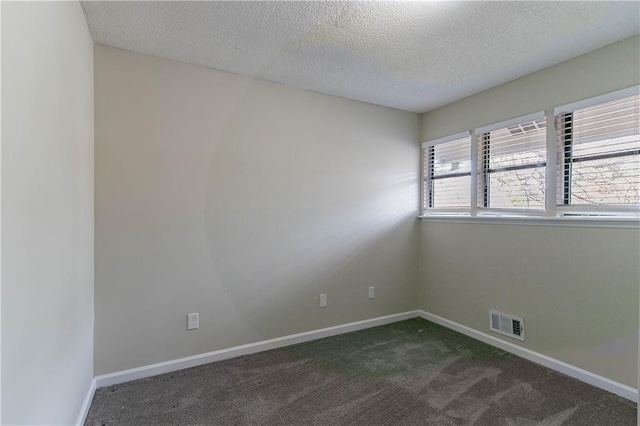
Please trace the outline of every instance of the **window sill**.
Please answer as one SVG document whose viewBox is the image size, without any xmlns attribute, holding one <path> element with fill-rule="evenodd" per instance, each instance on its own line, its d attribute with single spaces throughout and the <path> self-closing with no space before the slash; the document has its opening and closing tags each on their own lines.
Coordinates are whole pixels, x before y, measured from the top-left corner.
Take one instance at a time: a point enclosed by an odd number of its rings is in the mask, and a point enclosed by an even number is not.
<svg viewBox="0 0 640 426">
<path fill-rule="evenodd" d="M 622 217 L 578 217 L 574 216 L 570 217 L 520 216 L 510 216 L 506 215 L 494 216 L 482 216 L 454 215 L 423 215 L 418 217 L 423 222 L 447 223 L 488 224 L 529 225 L 538 226 L 582 227 L 601 228 L 621 228 L 640 229 L 640 218 Z"/>
</svg>

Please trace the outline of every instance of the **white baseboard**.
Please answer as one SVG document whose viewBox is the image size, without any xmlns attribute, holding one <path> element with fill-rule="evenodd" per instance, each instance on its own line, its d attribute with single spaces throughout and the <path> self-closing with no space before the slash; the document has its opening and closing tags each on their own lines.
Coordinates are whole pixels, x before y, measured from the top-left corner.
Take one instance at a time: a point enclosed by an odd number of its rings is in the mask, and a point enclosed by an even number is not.
<svg viewBox="0 0 640 426">
<path fill-rule="evenodd" d="M 135 368 L 107 374 L 95 377 L 95 384 L 97 388 L 109 386 L 174 371 L 180 370 L 214 362 L 273 349 L 364 329 L 418 317 L 420 311 L 410 311 L 396 314 L 310 331 L 281 337 L 210 352 Z"/>
<path fill-rule="evenodd" d="M 638 403 L 638 390 L 634 388 L 531 350 L 422 310 L 416 310 L 300 333 L 234 347 L 135 368 L 107 374 L 96 376 L 84 401 L 82 411 L 78 418 L 78 425 L 83 423 L 89 408 L 95 389 L 193 367 L 213 362 L 251 354 L 355 331 L 413 318 L 420 317 L 521 357 L 625 398 Z"/>
<path fill-rule="evenodd" d="M 86 419 L 91 405 L 96 388 L 96 379 L 94 378 L 90 383 L 89 388 L 85 397 L 79 413 L 78 417 L 76 421 L 76 426 L 80 426 L 84 425 Z"/>
<path fill-rule="evenodd" d="M 444 318 L 421 310 L 418 315 L 427 320 L 443 326 L 493 346 L 554 370 L 587 383 L 638 403 L 638 390 L 634 388 L 569 364 L 498 338 Z"/>
</svg>

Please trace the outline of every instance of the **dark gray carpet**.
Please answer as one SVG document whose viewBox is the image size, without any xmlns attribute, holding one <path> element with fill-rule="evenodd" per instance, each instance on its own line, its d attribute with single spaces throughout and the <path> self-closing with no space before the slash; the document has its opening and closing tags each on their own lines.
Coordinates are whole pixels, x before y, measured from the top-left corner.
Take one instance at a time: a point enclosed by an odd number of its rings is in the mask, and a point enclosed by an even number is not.
<svg viewBox="0 0 640 426">
<path fill-rule="evenodd" d="M 558 425 L 636 425 L 636 404 L 422 319 L 413 319 L 401 322 L 175 372 L 97 390 L 86 423 L 90 425 L 186 424 L 245 425 L 279 424 L 284 425 Z"/>
</svg>

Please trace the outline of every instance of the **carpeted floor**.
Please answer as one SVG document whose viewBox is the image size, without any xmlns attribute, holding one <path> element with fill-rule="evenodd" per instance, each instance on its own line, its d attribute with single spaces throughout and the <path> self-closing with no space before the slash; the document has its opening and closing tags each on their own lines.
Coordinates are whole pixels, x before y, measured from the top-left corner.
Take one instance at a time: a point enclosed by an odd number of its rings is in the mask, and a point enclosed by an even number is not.
<svg viewBox="0 0 640 426">
<path fill-rule="evenodd" d="M 422 319 L 417 318 L 401 322 L 175 372 L 97 390 L 87 420 L 86 425 L 193 424 L 228 425 L 492 425 L 636 425 L 636 404 Z"/>
</svg>

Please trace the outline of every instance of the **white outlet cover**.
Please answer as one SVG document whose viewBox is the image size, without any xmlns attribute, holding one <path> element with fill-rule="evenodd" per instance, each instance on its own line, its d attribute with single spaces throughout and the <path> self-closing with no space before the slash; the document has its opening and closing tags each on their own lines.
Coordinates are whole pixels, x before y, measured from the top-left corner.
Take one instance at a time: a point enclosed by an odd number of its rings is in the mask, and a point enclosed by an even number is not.
<svg viewBox="0 0 640 426">
<path fill-rule="evenodd" d="M 191 330 L 199 328 L 199 313 L 192 313 L 187 315 L 187 330 Z"/>
<path fill-rule="evenodd" d="M 375 298 L 375 288 L 374 286 L 370 286 L 368 289 L 368 298 L 371 299 Z"/>
<path fill-rule="evenodd" d="M 326 307 L 327 305 L 327 294 L 321 294 L 320 297 L 320 307 Z"/>
</svg>

